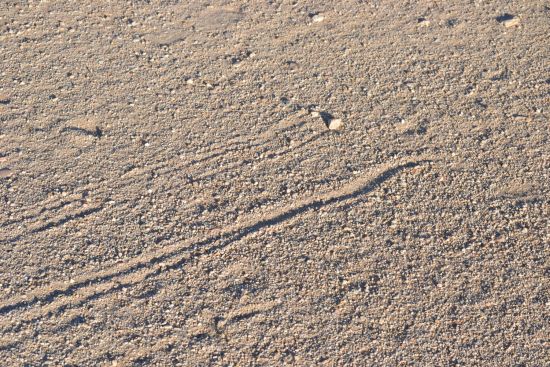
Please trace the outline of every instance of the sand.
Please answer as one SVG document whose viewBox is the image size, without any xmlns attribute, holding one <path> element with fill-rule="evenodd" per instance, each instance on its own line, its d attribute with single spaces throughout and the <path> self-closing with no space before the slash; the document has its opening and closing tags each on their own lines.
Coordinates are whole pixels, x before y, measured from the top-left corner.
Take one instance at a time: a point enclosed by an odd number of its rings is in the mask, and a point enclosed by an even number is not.
<svg viewBox="0 0 550 367">
<path fill-rule="evenodd" d="M 550 4 L 546 1 L 256 1 L 3 1 L 0 5 L 0 358 L 4 366 L 549 366 L 550 188 Z"/>
</svg>

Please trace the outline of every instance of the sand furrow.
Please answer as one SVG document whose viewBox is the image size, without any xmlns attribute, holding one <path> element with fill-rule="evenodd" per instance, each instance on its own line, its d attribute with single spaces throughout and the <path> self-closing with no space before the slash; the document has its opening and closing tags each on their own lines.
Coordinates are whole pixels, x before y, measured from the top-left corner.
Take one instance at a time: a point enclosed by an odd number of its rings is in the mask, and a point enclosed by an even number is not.
<svg viewBox="0 0 550 367">
<path fill-rule="evenodd" d="M 234 241 L 257 231 L 262 228 L 283 222 L 306 211 L 319 208 L 343 200 L 349 199 L 370 191 L 404 169 L 413 167 L 427 161 L 426 157 L 419 157 L 415 159 L 406 159 L 382 165 L 372 172 L 350 182 L 338 189 L 318 194 L 305 198 L 285 207 L 276 208 L 261 215 L 244 218 L 233 225 L 214 230 L 205 238 L 192 238 L 132 259 L 129 261 L 95 273 L 82 275 L 71 282 L 59 282 L 43 288 L 38 289 L 24 296 L 15 297 L 0 304 L 0 315 L 5 315 L 22 310 L 18 315 L 19 320 L 32 320 L 72 304 L 80 299 L 91 299 L 99 293 L 104 293 L 118 287 L 122 284 L 128 285 L 142 280 L 164 269 L 169 269 L 180 266 L 187 257 L 187 253 L 181 255 L 183 251 L 195 250 L 208 253 L 214 251 L 218 248 L 212 245 L 216 240 L 229 236 L 234 236 L 229 240 Z M 10 322 L 2 321 L 0 327 L 4 328 L 8 326 Z"/>
</svg>

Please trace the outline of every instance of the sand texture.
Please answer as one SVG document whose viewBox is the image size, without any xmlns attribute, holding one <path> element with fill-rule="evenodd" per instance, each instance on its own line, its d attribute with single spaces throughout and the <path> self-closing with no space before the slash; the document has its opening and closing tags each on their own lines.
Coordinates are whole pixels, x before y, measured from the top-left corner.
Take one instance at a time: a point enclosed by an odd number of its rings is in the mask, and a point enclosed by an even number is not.
<svg viewBox="0 0 550 367">
<path fill-rule="evenodd" d="M 475 366 L 550 367 L 550 3 L 546 0 L 512 1 L 289 0 L 213 1 L 0 0 L 0 366 Z"/>
</svg>

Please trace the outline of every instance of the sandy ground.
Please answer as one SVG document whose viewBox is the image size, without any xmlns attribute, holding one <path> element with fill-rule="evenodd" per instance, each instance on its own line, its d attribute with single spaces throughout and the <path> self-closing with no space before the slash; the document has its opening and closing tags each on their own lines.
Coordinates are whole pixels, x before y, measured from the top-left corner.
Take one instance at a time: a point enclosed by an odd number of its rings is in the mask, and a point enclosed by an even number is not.
<svg viewBox="0 0 550 367">
<path fill-rule="evenodd" d="M 550 212 L 550 2 L 544 1 L 190 1 L 56 1 L 0 0 L 0 358 L 2 366 L 549 366 Z"/>
</svg>

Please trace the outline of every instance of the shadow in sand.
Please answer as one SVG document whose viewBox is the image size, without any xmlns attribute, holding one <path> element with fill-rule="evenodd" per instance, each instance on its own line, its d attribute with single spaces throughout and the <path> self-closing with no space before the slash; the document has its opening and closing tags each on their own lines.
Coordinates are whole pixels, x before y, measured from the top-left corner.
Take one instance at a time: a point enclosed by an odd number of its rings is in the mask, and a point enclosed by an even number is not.
<svg viewBox="0 0 550 367">
<path fill-rule="evenodd" d="M 319 114 L 323 122 L 326 126 L 328 129 L 330 125 L 330 123 L 334 118 L 335 117 L 331 114 L 323 111 L 324 112 L 320 112 Z"/>
</svg>

